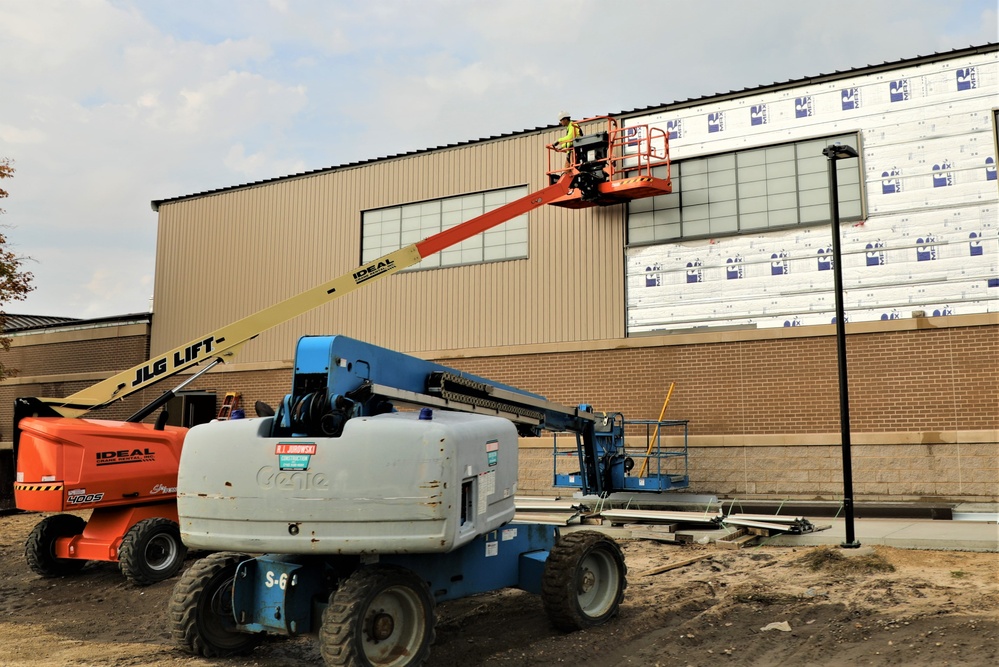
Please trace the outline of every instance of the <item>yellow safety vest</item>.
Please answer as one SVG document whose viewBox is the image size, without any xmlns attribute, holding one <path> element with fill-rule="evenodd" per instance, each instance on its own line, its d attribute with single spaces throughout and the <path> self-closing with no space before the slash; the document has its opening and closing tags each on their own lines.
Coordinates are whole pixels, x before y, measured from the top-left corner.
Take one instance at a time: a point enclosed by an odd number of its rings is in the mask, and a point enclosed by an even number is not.
<svg viewBox="0 0 999 667">
<path fill-rule="evenodd" d="M 571 149 L 574 143 L 574 139 L 581 136 L 582 132 L 577 122 L 571 121 L 566 127 L 566 134 L 557 140 L 559 147 L 566 150 Z"/>
</svg>

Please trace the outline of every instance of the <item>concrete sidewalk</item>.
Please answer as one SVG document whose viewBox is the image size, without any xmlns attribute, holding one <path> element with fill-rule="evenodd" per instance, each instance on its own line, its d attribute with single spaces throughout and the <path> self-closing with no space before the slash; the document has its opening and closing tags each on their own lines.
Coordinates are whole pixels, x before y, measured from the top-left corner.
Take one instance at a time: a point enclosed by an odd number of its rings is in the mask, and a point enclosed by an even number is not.
<svg viewBox="0 0 999 667">
<path fill-rule="evenodd" d="M 994 522 L 896 519 L 854 519 L 854 538 L 863 546 L 885 545 L 900 548 L 938 550 L 999 552 L 999 524 Z M 832 525 L 830 529 L 798 535 L 783 534 L 760 538 L 759 543 L 786 546 L 838 545 L 846 541 L 845 518 L 820 518 L 810 520 L 815 525 Z"/>
</svg>

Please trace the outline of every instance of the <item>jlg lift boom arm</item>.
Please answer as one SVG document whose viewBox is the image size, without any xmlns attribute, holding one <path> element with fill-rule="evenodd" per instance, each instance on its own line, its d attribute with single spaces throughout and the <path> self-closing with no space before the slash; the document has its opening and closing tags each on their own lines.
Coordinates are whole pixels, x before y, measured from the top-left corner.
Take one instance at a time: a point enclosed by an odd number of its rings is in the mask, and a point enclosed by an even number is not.
<svg viewBox="0 0 999 667">
<path fill-rule="evenodd" d="M 429 256 L 509 220 L 567 195 L 574 173 L 566 173 L 555 183 L 543 189 L 361 266 L 352 271 L 168 351 L 144 363 L 119 373 L 88 388 L 64 398 L 35 398 L 31 410 L 40 416 L 80 417 L 90 410 L 106 405 L 207 360 L 217 363 L 235 355 L 243 344 L 270 328 L 387 276 L 414 265 Z"/>
</svg>

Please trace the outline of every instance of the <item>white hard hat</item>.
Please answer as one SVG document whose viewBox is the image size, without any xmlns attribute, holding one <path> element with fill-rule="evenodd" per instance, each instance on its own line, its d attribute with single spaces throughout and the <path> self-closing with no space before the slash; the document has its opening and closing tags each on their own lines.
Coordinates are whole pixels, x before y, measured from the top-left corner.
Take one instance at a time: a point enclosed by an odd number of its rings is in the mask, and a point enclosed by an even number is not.
<svg viewBox="0 0 999 667">
<path fill-rule="evenodd" d="M 560 121 L 564 118 L 570 118 L 571 120 L 571 115 L 569 112 L 565 111 L 561 111 L 558 116 L 558 120 Z"/>
</svg>

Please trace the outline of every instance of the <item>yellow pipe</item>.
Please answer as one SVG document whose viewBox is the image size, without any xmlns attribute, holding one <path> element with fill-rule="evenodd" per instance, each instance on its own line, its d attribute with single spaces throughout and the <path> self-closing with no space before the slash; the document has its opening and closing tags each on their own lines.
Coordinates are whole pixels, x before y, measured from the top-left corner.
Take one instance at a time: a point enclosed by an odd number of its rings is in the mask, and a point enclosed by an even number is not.
<svg viewBox="0 0 999 667">
<path fill-rule="evenodd" d="M 646 457 L 639 471 L 639 477 L 645 477 L 648 469 L 649 457 L 652 451 L 658 435 L 659 427 L 658 422 L 651 438 L 647 448 Z M 658 421 L 662 421 L 669 401 L 674 388 L 675 383 L 671 383 L 661 411 Z"/>
</svg>

